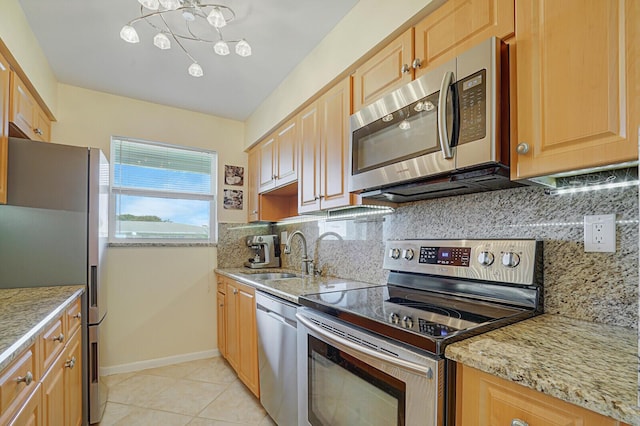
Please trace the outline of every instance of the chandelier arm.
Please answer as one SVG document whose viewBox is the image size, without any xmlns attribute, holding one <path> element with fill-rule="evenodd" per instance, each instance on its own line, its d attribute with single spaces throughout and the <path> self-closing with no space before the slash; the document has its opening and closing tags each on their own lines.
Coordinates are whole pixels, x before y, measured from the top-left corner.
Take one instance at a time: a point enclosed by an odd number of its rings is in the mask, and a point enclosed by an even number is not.
<svg viewBox="0 0 640 426">
<path fill-rule="evenodd" d="M 211 40 L 205 39 L 195 34 L 191 29 L 189 22 L 187 20 L 186 25 L 186 27 L 188 32 L 192 37 L 193 38 L 185 37 L 178 35 L 178 36 L 185 39 L 189 40 L 194 41 L 209 43 L 214 43 L 217 41 L 215 40 Z M 224 40 L 222 33 L 220 29 L 214 26 L 213 28 L 216 30 L 219 36 L 219 40 Z"/>
<path fill-rule="evenodd" d="M 189 58 L 192 62 L 197 63 L 197 61 L 193 57 L 187 50 L 176 35 L 171 29 L 167 23 L 163 15 L 161 13 L 160 16 L 166 27 L 168 31 L 169 32 L 176 43 L 184 52 Z"/>
</svg>

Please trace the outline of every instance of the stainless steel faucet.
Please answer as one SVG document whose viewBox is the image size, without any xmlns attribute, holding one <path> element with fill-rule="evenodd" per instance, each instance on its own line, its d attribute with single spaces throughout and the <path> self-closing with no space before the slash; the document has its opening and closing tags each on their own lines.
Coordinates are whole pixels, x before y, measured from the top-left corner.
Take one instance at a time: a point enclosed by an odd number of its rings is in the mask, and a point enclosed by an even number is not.
<svg viewBox="0 0 640 426">
<path fill-rule="evenodd" d="M 307 246 L 307 242 L 305 237 L 303 233 L 299 230 L 290 234 L 286 242 L 284 250 L 284 254 L 291 254 L 291 242 L 294 236 L 297 235 L 301 238 L 303 245 L 303 250 L 301 262 L 301 270 L 304 274 L 308 275 L 314 273 L 314 268 L 313 259 L 308 258 Z"/>
</svg>

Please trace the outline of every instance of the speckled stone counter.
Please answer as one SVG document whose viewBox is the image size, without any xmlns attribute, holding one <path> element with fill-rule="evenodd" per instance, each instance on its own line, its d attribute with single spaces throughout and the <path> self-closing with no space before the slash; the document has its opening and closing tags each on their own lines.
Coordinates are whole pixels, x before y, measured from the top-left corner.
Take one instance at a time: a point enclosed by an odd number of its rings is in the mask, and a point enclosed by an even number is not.
<svg viewBox="0 0 640 426">
<path fill-rule="evenodd" d="M 374 284 L 332 277 L 324 277 L 302 276 L 295 278 L 262 280 L 253 278 L 252 275 L 263 273 L 282 272 L 297 273 L 299 272 L 283 269 L 277 269 L 273 268 L 265 269 L 231 268 L 216 269 L 215 272 L 251 286 L 255 288 L 292 302 L 298 304 L 298 297 L 307 294 L 321 293 L 351 289 L 376 286 L 380 284 Z"/>
<path fill-rule="evenodd" d="M 77 285 L 73 286 L 63 286 L 34 288 L 0 289 L 0 371 L 4 369 L 11 361 L 32 343 L 40 332 L 74 300 L 85 291 L 85 285 Z"/>
<path fill-rule="evenodd" d="M 636 426 L 640 426 L 640 410 L 637 406 L 638 340 L 636 330 L 581 321 L 557 315 L 545 314 L 528 320 L 449 345 L 446 349 L 446 357 L 463 364 L 511 381 L 596 412 Z"/>
</svg>

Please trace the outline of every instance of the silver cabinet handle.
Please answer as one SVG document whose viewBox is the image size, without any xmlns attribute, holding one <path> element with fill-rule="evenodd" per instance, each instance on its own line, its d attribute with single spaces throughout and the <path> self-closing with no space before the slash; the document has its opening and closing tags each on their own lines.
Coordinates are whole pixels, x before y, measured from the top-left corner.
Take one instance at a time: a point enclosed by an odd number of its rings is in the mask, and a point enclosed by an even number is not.
<svg viewBox="0 0 640 426">
<path fill-rule="evenodd" d="M 73 369 L 75 365 L 76 361 L 76 357 L 74 355 L 71 359 L 65 362 L 65 367 L 71 369 Z"/>
<path fill-rule="evenodd" d="M 445 159 L 449 159 L 453 158 L 453 154 L 449 139 L 447 132 L 447 120 L 446 107 L 447 99 L 452 81 L 453 83 L 454 76 L 453 72 L 447 71 L 443 77 L 440 90 L 438 104 L 438 119 L 437 123 L 440 142 L 442 152 Z"/>
<path fill-rule="evenodd" d="M 33 379 L 33 374 L 29 371 L 28 370 L 24 377 L 23 376 L 19 376 L 15 379 L 16 383 L 20 383 L 24 382 L 26 386 L 30 385 L 32 383 Z"/>
<path fill-rule="evenodd" d="M 408 64 L 403 64 L 401 68 L 401 73 L 404 74 L 409 73 L 411 68 L 410 67 Z"/>
<path fill-rule="evenodd" d="M 516 152 L 521 155 L 527 154 L 529 152 L 530 148 L 529 144 L 525 142 L 522 142 L 518 144 L 516 148 Z"/>
<path fill-rule="evenodd" d="M 39 135 L 42 135 L 43 134 L 42 130 L 38 128 L 35 128 L 33 129 L 34 133 L 35 133 Z"/>
<path fill-rule="evenodd" d="M 234 288 L 233 291 L 233 293 L 234 295 L 238 293 L 238 290 Z"/>
<path fill-rule="evenodd" d="M 252 214 L 256 214 L 259 212 L 257 210 L 253 210 L 252 213 Z"/>
<path fill-rule="evenodd" d="M 61 343 L 63 342 L 65 337 L 63 333 L 60 333 L 59 335 L 52 338 L 53 341 L 59 341 Z"/>
<path fill-rule="evenodd" d="M 412 65 L 413 69 L 417 69 L 421 67 L 422 63 L 422 61 L 418 58 L 416 58 L 412 63 Z"/>
<path fill-rule="evenodd" d="M 72 318 L 77 319 L 79 319 L 77 320 L 81 319 L 81 314 L 80 312 L 72 316 Z"/>
<path fill-rule="evenodd" d="M 511 426 L 529 426 L 527 422 L 516 418 L 511 421 Z"/>
</svg>

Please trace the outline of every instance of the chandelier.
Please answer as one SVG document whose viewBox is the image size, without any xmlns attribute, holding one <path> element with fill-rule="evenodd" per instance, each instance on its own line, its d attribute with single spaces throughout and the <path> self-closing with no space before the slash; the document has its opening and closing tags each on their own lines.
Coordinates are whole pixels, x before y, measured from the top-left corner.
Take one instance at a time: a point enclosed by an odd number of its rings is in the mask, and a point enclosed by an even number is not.
<svg viewBox="0 0 640 426">
<path fill-rule="evenodd" d="M 191 76 L 200 77 L 205 73 L 198 62 L 185 47 L 185 41 L 211 44 L 215 53 L 222 56 L 230 54 L 230 44 L 235 44 L 235 53 L 240 56 L 245 57 L 252 55 L 251 47 L 245 39 L 235 40 L 225 40 L 222 33 L 221 29 L 236 18 L 235 13 L 231 8 L 223 5 L 204 3 L 199 0 L 137 0 L 140 4 L 140 16 L 129 21 L 120 31 L 120 37 L 125 41 L 131 43 L 138 43 L 140 39 L 134 25 L 139 22 L 144 21 L 157 32 L 153 39 L 154 45 L 162 50 L 170 49 L 173 42 L 181 48 L 191 61 L 188 71 Z M 208 31 L 210 35 L 200 35 Z"/>
</svg>

